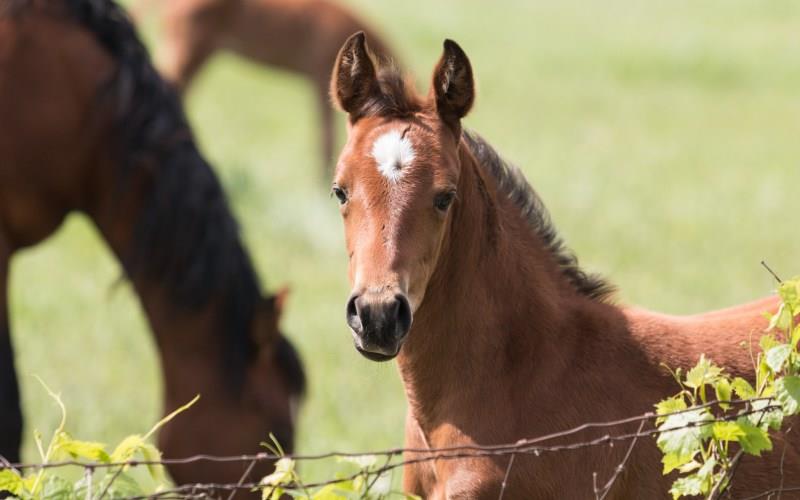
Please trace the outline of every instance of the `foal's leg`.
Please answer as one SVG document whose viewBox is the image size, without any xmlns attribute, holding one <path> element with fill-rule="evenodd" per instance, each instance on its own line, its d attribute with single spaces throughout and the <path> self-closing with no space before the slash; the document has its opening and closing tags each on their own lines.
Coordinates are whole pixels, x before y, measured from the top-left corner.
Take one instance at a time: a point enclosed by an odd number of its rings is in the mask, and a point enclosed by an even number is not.
<svg viewBox="0 0 800 500">
<path fill-rule="evenodd" d="M 422 498 L 427 498 L 432 494 L 431 490 L 436 483 L 436 479 L 433 475 L 433 468 L 430 462 L 420 462 L 418 463 L 408 464 L 403 467 L 403 472 L 402 487 L 404 492 L 416 495 Z M 428 449 L 429 447 L 416 420 L 408 408 L 406 417 L 404 449 Z M 420 455 L 408 452 L 403 455 L 404 460 L 409 461 L 420 458 Z"/>
<path fill-rule="evenodd" d="M 20 450 L 22 431 L 22 416 L 17 378 L 15 370 L 14 355 L 11 342 L 8 315 L 7 291 L 9 262 L 11 254 L 9 246 L 2 233 L 2 228 L 0 228 L 0 456 L 11 463 L 20 461 Z"/>
</svg>

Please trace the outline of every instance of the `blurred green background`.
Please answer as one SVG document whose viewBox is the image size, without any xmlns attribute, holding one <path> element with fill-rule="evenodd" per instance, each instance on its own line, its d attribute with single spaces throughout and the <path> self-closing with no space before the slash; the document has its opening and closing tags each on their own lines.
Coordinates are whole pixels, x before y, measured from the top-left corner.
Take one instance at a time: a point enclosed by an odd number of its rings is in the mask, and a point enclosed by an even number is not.
<svg viewBox="0 0 800 500">
<path fill-rule="evenodd" d="M 557 226 L 587 268 L 605 273 L 620 288 L 619 301 L 678 314 L 693 313 L 747 301 L 770 293 L 774 284 L 758 262 L 765 258 L 780 276 L 800 273 L 800 234 L 797 219 L 800 182 L 800 36 L 800 3 L 787 0 L 637 2 L 632 0 L 546 2 L 461 0 L 385 2 L 353 0 L 346 2 L 386 37 L 424 90 L 445 36 L 457 40 L 472 59 L 479 91 L 476 109 L 465 121 L 522 168 L 549 208 Z M 265 286 L 272 290 L 286 283 L 293 289 L 282 327 L 301 350 L 310 376 L 310 393 L 302 411 L 298 452 L 384 449 L 402 444 L 405 401 L 394 363 L 371 364 L 354 352 L 344 320 L 344 304 L 349 292 L 341 225 L 336 204 L 319 175 L 317 118 L 310 84 L 299 76 L 259 67 L 222 54 L 205 69 L 188 96 L 188 110 L 202 146 L 224 182 Z M 121 270 L 85 218 L 74 214 L 51 240 L 19 255 L 12 263 L 11 303 L 12 325 L 27 419 L 24 458 L 36 459 L 32 429 L 51 430 L 59 419 L 55 406 L 31 375 L 38 374 L 62 395 L 70 411 L 68 427 L 77 437 L 110 442 L 147 429 L 160 415 L 160 381 L 152 342 L 129 286 L 114 286 Z M 331 474 L 331 464 L 305 464 L 304 472 L 313 478 Z"/>
</svg>

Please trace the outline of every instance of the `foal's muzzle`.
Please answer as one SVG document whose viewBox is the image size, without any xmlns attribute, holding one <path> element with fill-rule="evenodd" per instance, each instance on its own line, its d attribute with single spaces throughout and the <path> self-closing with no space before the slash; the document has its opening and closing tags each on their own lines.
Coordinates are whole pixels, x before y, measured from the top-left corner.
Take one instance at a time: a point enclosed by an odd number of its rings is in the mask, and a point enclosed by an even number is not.
<svg viewBox="0 0 800 500">
<path fill-rule="evenodd" d="M 374 361 L 386 361 L 392 359 L 397 355 L 410 328 L 412 321 L 412 314 L 409 302 L 405 295 L 399 293 L 389 296 L 366 293 L 352 295 L 347 303 L 346 314 L 347 322 L 353 333 L 355 347 L 365 357 Z"/>
</svg>

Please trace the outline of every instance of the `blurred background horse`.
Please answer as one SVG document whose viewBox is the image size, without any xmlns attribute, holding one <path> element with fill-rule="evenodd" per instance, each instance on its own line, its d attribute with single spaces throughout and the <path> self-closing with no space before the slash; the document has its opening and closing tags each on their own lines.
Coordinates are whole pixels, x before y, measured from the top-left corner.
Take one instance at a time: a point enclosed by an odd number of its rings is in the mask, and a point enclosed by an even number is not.
<svg viewBox="0 0 800 500">
<path fill-rule="evenodd" d="M 18 250 L 34 245 L 51 235 L 71 211 L 80 210 L 89 216 L 131 280 L 156 339 L 164 378 L 164 410 L 170 411 L 200 394 L 200 402 L 162 430 L 158 440 L 165 456 L 184 457 L 200 453 L 223 455 L 260 452 L 259 444 L 272 431 L 286 451 L 293 448 L 296 408 L 306 380 L 297 352 L 277 328 L 285 294 L 261 297 L 260 285 L 219 181 L 197 148 L 177 95 L 157 74 L 124 11 L 110 0 L 28 0 L 3 3 L 0 21 L 0 263 L 0 453 L 9 461 L 18 462 L 23 423 L 10 334 L 6 287 L 10 260 Z M 202 463 L 169 468 L 176 482 L 237 482 L 244 466 Z M 253 469 L 254 478 L 270 468 L 264 462 Z"/>
<path fill-rule="evenodd" d="M 138 17 L 157 3 L 161 18 L 162 41 L 156 58 L 160 70 L 182 93 L 186 90 L 204 63 L 216 50 L 228 50 L 256 62 L 301 74 L 311 81 L 320 118 L 321 147 L 321 161 L 324 173 L 332 163 L 336 138 L 335 119 L 328 95 L 329 78 L 338 49 L 347 37 L 357 31 L 369 31 L 374 51 L 383 57 L 389 57 L 391 52 L 375 31 L 343 5 L 327 0 L 173 0 L 158 2 L 146 0 L 138 5 Z"/>
</svg>

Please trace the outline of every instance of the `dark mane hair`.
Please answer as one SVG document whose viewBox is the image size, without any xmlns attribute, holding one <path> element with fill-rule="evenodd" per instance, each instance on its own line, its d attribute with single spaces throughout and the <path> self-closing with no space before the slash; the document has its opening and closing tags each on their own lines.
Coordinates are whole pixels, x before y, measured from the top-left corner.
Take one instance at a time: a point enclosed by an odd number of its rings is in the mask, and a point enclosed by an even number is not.
<svg viewBox="0 0 800 500">
<path fill-rule="evenodd" d="M 261 294 L 258 278 L 240 239 L 239 230 L 219 181 L 197 148 L 178 95 L 157 73 L 127 14 L 113 0 L 64 0 L 69 14 L 95 37 L 117 62 L 117 71 L 98 97 L 114 111 L 114 135 L 119 158 L 118 188 L 123 190 L 134 176 L 146 179 L 145 198 L 136 224 L 132 246 L 122 258 L 128 276 L 142 275 L 162 283 L 173 302 L 192 311 L 216 300 L 220 309 L 218 331 L 223 336 L 223 362 L 236 388 L 244 378 L 244 368 L 254 357 L 256 348 L 250 329 Z M 287 367 L 301 366 L 298 359 L 283 359 L 280 364 Z M 297 356 L 294 349 L 279 349 L 282 356 Z"/>
<path fill-rule="evenodd" d="M 564 243 L 552 223 L 549 213 L 538 195 L 527 181 L 520 169 L 502 159 L 492 146 L 477 134 L 471 131 L 463 131 L 462 138 L 480 166 L 487 170 L 497 182 L 498 191 L 504 194 L 518 207 L 530 226 L 539 236 L 558 264 L 562 273 L 579 293 L 593 299 L 604 300 L 613 294 L 616 289 L 599 275 L 587 273 L 580 268 L 577 257 Z"/>
</svg>

